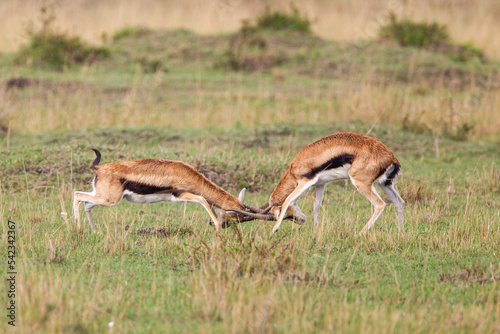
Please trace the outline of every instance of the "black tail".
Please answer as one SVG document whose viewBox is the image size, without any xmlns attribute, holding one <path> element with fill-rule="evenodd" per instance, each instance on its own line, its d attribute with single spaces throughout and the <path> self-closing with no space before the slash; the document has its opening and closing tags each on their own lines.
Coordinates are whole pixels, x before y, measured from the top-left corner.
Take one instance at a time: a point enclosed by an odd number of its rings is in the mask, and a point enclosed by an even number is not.
<svg viewBox="0 0 500 334">
<path fill-rule="evenodd" d="M 387 178 L 385 182 L 384 183 L 385 186 L 389 186 L 393 183 L 393 179 L 399 174 L 401 167 L 399 163 L 395 163 L 393 164 L 392 165 L 392 170 L 388 176 L 387 174 Z"/>
<path fill-rule="evenodd" d="M 95 153 L 96 154 L 96 158 L 95 159 L 90 167 L 93 170 L 97 170 L 99 168 L 98 165 L 101 159 L 101 153 L 96 149 L 92 149 Z"/>
</svg>

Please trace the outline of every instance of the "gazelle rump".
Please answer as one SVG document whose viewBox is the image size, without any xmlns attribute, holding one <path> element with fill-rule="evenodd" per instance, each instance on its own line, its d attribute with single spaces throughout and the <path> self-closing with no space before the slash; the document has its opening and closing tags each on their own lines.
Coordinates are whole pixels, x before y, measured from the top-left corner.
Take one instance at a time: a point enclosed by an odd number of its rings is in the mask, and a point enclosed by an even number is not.
<svg viewBox="0 0 500 334">
<path fill-rule="evenodd" d="M 255 209 L 243 204 L 245 189 L 240 192 L 239 198 L 233 196 L 211 181 L 187 163 L 156 158 L 133 161 L 117 161 L 98 166 L 101 158 L 100 152 L 94 149 L 96 157 L 90 168 L 96 171 L 96 175 L 92 181 L 93 193 L 76 191 L 74 195 L 73 209 L 77 227 L 80 228 L 80 216 L 79 207 L 81 202 L 85 202 L 85 211 L 91 227 L 95 233 L 95 226 L 91 212 L 92 208 L 98 205 L 105 206 L 111 206 L 119 204 L 123 198 L 131 202 L 139 204 L 155 203 L 160 201 L 181 202 L 191 202 L 200 203 L 205 208 L 218 232 L 222 226 L 215 212 L 214 208 L 222 217 L 224 223 L 231 219 L 235 219 L 239 221 L 245 221 L 255 219 L 246 216 L 246 209 Z M 238 212 L 226 211 L 237 208 Z"/>
<path fill-rule="evenodd" d="M 273 218 L 277 220 L 272 232 L 273 234 L 278 230 L 283 219 L 295 220 L 299 223 L 305 222 L 305 217 L 297 204 L 297 200 L 307 189 L 316 186 L 314 206 L 314 223 L 317 227 L 319 210 L 322 202 L 326 184 L 341 179 L 350 179 L 359 192 L 365 196 L 371 202 L 375 209 L 373 214 L 362 230 L 360 234 L 366 233 L 378 219 L 386 205 L 375 189 L 374 184 L 378 185 L 396 206 L 398 213 L 398 227 L 402 229 L 404 217 L 404 201 L 393 186 L 393 181 L 400 171 L 400 163 L 391 150 L 379 140 L 362 134 L 347 132 L 349 133 L 339 133 L 325 137 L 308 145 L 297 154 L 270 197 L 270 201 L 260 208 L 261 213 L 268 213 L 269 221 Z"/>
</svg>

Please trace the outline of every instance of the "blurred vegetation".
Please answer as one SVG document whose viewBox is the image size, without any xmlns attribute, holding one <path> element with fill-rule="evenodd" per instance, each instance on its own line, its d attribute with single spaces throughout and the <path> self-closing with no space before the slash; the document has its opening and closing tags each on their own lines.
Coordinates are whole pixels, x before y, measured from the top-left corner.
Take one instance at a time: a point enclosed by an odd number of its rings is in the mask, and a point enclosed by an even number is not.
<svg viewBox="0 0 500 334">
<path fill-rule="evenodd" d="M 49 32 L 31 33 L 29 44 L 20 50 L 16 58 L 16 62 L 20 63 L 24 63 L 30 66 L 51 67 L 49 68 L 60 69 L 64 67 L 69 67 L 76 64 L 91 63 L 97 59 L 103 59 L 110 56 L 110 52 L 107 48 L 87 46 L 79 37 L 70 37 L 63 34 Z"/>
<path fill-rule="evenodd" d="M 270 7 L 266 7 L 265 11 L 256 18 L 256 23 L 255 27 L 259 29 L 269 30 L 273 30 L 277 31 L 279 30 L 298 31 L 305 33 L 311 33 L 311 23 L 309 19 L 301 14 L 298 8 L 292 3 L 290 4 L 291 13 L 287 13 L 279 11 L 271 11 Z"/>
<path fill-rule="evenodd" d="M 131 27 L 126 27 L 121 30 L 120 30 L 113 34 L 112 38 L 114 41 L 127 37 L 137 37 L 143 35 L 144 35 L 150 32 L 150 29 L 144 27 L 138 26 L 129 26 Z"/>
<path fill-rule="evenodd" d="M 237 33 L 232 35 L 229 40 L 227 49 L 221 58 L 220 62 L 216 62 L 216 67 L 220 66 L 224 68 L 228 68 L 235 71 L 242 70 L 255 70 L 270 66 L 279 63 L 272 60 L 266 53 L 267 47 L 267 43 L 263 36 L 258 32 L 257 28 L 250 25 L 248 21 L 245 21 L 242 28 Z"/>
<path fill-rule="evenodd" d="M 28 66 L 47 67 L 60 70 L 62 68 L 84 63 L 91 63 L 98 59 L 104 59 L 110 57 L 110 51 L 103 47 L 96 47 L 88 45 L 76 36 L 69 36 L 65 33 L 57 31 L 52 25 L 55 18 L 45 7 L 41 7 L 41 26 L 39 29 L 29 28 L 27 32 L 29 37 L 29 43 L 20 49 L 15 58 L 15 62 L 19 64 L 24 64 Z"/>
<path fill-rule="evenodd" d="M 392 13 L 390 16 L 390 21 L 386 25 L 381 27 L 380 32 L 381 37 L 395 40 L 402 46 L 410 46 L 421 47 L 436 46 L 442 43 L 446 43 L 449 41 L 449 37 L 446 26 L 435 23 L 416 23 L 406 19 L 399 20 L 396 15 Z"/>
<path fill-rule="evenodd" d="M 275 33 L 279 31 L 285 33 L 288 39 L 296 39 L 295 33 L 301 33 L 311 34 L 310 22 L 308 18 L 304 17 L 297 8 L 291 3 L 290 8 L 291 13 L 276 11 L 272 11 L 268 6 L 255 20 L 255 25 L 248 20 L 243 20 L 242 25 L 238 32 L 231 35 L 227 48 L 220 60 L 215 63 L 217 67 L 238 71 L 243 70 L 247 71 L 266 70 L 282 64 L 288 60 L 284 51 L 274 52 L 275 48 L 269 49 L 268 46 L 269 42 L 265 32 Z"/>
<path fill-rule="evenodd" d="M 381 39 L 392 40 L 404 47 L 408 46 L 433 50 L 449 55 L 454 61 L 465 62 L 471 59 L 477 58 L 485 62 L 484 54 L 481 50 L 475 47 L 470 43 L 464 43 L 456 46 L 451 40 L 446 26 L 437 23 L 415 22 L 405 19 L 400 19 L 393 13 L 391 13 L 389 22 L 380 28 L 379 33 Z"/>
<path fill-rule="evenodd" d="M 106 41 L 104 46 L 109 56 L 84 67 L 60 65 L 34 68 L 26 65 L 26 61 L 11 63 L 12 56 L 0 57 L 0 67 L 4 73 L 4 104 L 0 106 L 0 123 L 3 128 L 21 132 L 38 132 L 114 126 L 140 128 L 145 126 L 176 128 L 248 127 L 287 122 L 300 124 L 360 120 L 398 126 L 412 132 L 464 140 L 499 139 L 497 110 L 500 102 L 496 97 L 500 88 L 500 63 L 480 57 L 483 53 L 470 44 L 457 45 L 442 42 L 432 47 L 406 47 L 398 43 L 373 40 L 348 42 L 326 41 L 314 35 L 294 30 L 271 30 L 258 28 L 256 24 L 246 21 L 238 31 L 230 34 L 200 35 L 184 29 L 168 30 L 152 30 L 135 26 L 123 29 Z M 57 75 L 53 68 L 65 70 Z"/>
</svg>

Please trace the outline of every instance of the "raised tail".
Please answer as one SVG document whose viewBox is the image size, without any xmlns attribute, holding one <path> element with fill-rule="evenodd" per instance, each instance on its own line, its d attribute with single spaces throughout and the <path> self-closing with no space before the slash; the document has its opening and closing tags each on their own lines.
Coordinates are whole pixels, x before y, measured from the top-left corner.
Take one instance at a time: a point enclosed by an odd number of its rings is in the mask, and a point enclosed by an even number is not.
<svg viewBox="0 0 500 334">
<path fill-rule="evenodd" d="M 96 170 L 100 167 L 98 165 L 101 159 L 101 153 L 96 149 L 91 149 L 95 152 L 96 156 L 96 157 L 91 166 L 90 165 L 91 170 Z"/>
<path fill-rule="evenodd" d="M 386 171 L 386 175 L 387 177 L 384 183 L 385 186 L 389 186 L 393 183 L 393 179 L 399 174 L 401 167 L 399 163 L 393 163 Z"/>
</svg>

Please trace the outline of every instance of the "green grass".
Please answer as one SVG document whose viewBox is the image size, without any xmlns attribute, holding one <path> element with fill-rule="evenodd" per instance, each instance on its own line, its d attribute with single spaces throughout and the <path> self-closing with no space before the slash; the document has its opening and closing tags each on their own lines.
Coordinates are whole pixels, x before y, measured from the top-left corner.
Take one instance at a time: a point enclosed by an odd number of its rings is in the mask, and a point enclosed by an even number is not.
<svg viewBox="0 0 500 334">
<path fill-rule="evenodd" d="M 0 55 L 0 214 L 4 263 L 6 269 L 7 219 L 17 222 L 17 316 L 20 332 L 50 332 L 85 333 L 112 331 L 123 333 L 148 332 L 393 332 L 488 333 L 500 331 L 500 187 L 498 62 L 493 60 L 458 60 L 446 54 L 371 41 L 334 43 L 293 31 L 252 31 L 262 47 L 241 47 L 238 55 L 245 66 L 234 71 L 223 64 L 239 35 L 200 36 L 186 30 L 162 31 L 128 28 L 106 45 L 110 58 L 57 71 L 14 64 L 12 55 Z M 82 212 L 85 229 L 77 232 L 72 215 L 72 195 L 75 190 L 89 191 L 92 173 L 88 168 L 95 155 L 89 148 L 100 148 L 104 162 L 155 157 L 186 161 L 232 194 L 247 186 L 247 203 L 256 206 L 265 202 L 296 153 L 310 142 L 339 131 L 354 131 L 377 137 L 396 153 L 404 169 L 396 186 L 406 202 L 405 234 L 398 233 L 395 208 L 390 204 L 367 237 L 357 237 L 372 212 L 371 204 L 346 181 L 327 187 L 318 230 L 311 224 L 313 194 L 309 191 L 298 201 L 309 220 L 302 227 L 285 221 L 276 236 L 269 237 L 273 223 L 250 221 L 216 235 L 202 206 L 166 203 L 138 206 L 125 202 L 113 208 L 94 208 L 94 215 L 99 234 L 92 234 Z M 6 306 L 6 295 L 2 289 L 0 302 Z M 0 332 L 7 328 L 7 321 L 1 321 Z"/>
<path fill-rule="evenodd" d="M 238 32 L 232 35 L 200 36 L 185 30 L 165 31 L 142 30 L 137 34 L 127 34 L 105 46 L 111 52 L 108 59 L 58 72 L 37 68 L 13 65 L 8 55 L 0 58 L 0 77 L 6 80 L 19 77 L 31 80 L 30 86 L 6 88 L 0 119 L 0 126 L 21 133 L 39 133 L 113 126 L 138 128 L 154 126 L 159 129 L 251 127 L 281 123 L 304 123 L 343 122 L 361 119 L 372 123 L 406 128 L 411 131 L 464 140 L 498 140 L 500 124 L 496 112 L 500 106 L 497 96 L 500 68 L 498 61 L 458 61 L 446 54 L 371 41 L 350 43 L 331 42 L 292 31 L 253 31 L 254 36 L 242 38 Z M 265 47 L 255 46 L 250 41 L 261 41 Z"/>
<path fill-rule="evenodd" d="M 0 219 L 5 233 L 7 218 L 18 223 L 18 267 L 22 277 L 18 281 L 18 321 L 22 331 L 51 332 L 91 332 L 107 330 L 109 322 L 114 321 L 114 330 L 121 332 L 182 331 L 207 332 L 319 332 L 326 331 L 357 332 L 369 330 L 380 332 L 493 332 L 499 330 L 500 264 L 498 260 L 500 245 L 500 162 L 495 145 L 440 140 L 440 158 L 435 157 L 434 138 L 361 123 L 333 124 L 321 125 L 278 125 L 252 129 L 206 131 L 101 129 L 89 132 L 69 132 L 11 137 L 9 147 L 2 147 Z M 370 233 L 362 238 L 356 236 L 371 214 L 371 206 L 347 181 L 328 187 L 318 229 L 312 225 L 312 192 L 307 193 L 299 201 L 309 220 L 301 227 L 285 221 L 277 235 L 269 237 L 272 222 L 248 222 L 215 234 L 203 209 L 193 204 L 183 205 L 168 203 L 140 206 L 124 202 L 114 208 L 96 208 L 93 213 L 100 233 L 92 234 L 86 222 L 83 232 L 77 231 L 72 220 L 71 199 L 73 190 L 90 190 L 91 173 L 88 168 L 94 156 L 89 147 L 98 147 L 103 154 L 103 163 L 121 159 L 160 157 L 183 160 L 195 166 L 235 195 L 243 185 L 249 188 L 246 202 L 255 205 L 265 202 L 295 153 L 308 143 L 325 135 L 342 130 L 368 133 L 379 138 L 395 151 L 404 168 L 396 186 L 407 203 L 404 235 L 397 232 L 395 207 L 389 206 Z"/>
</svg>

